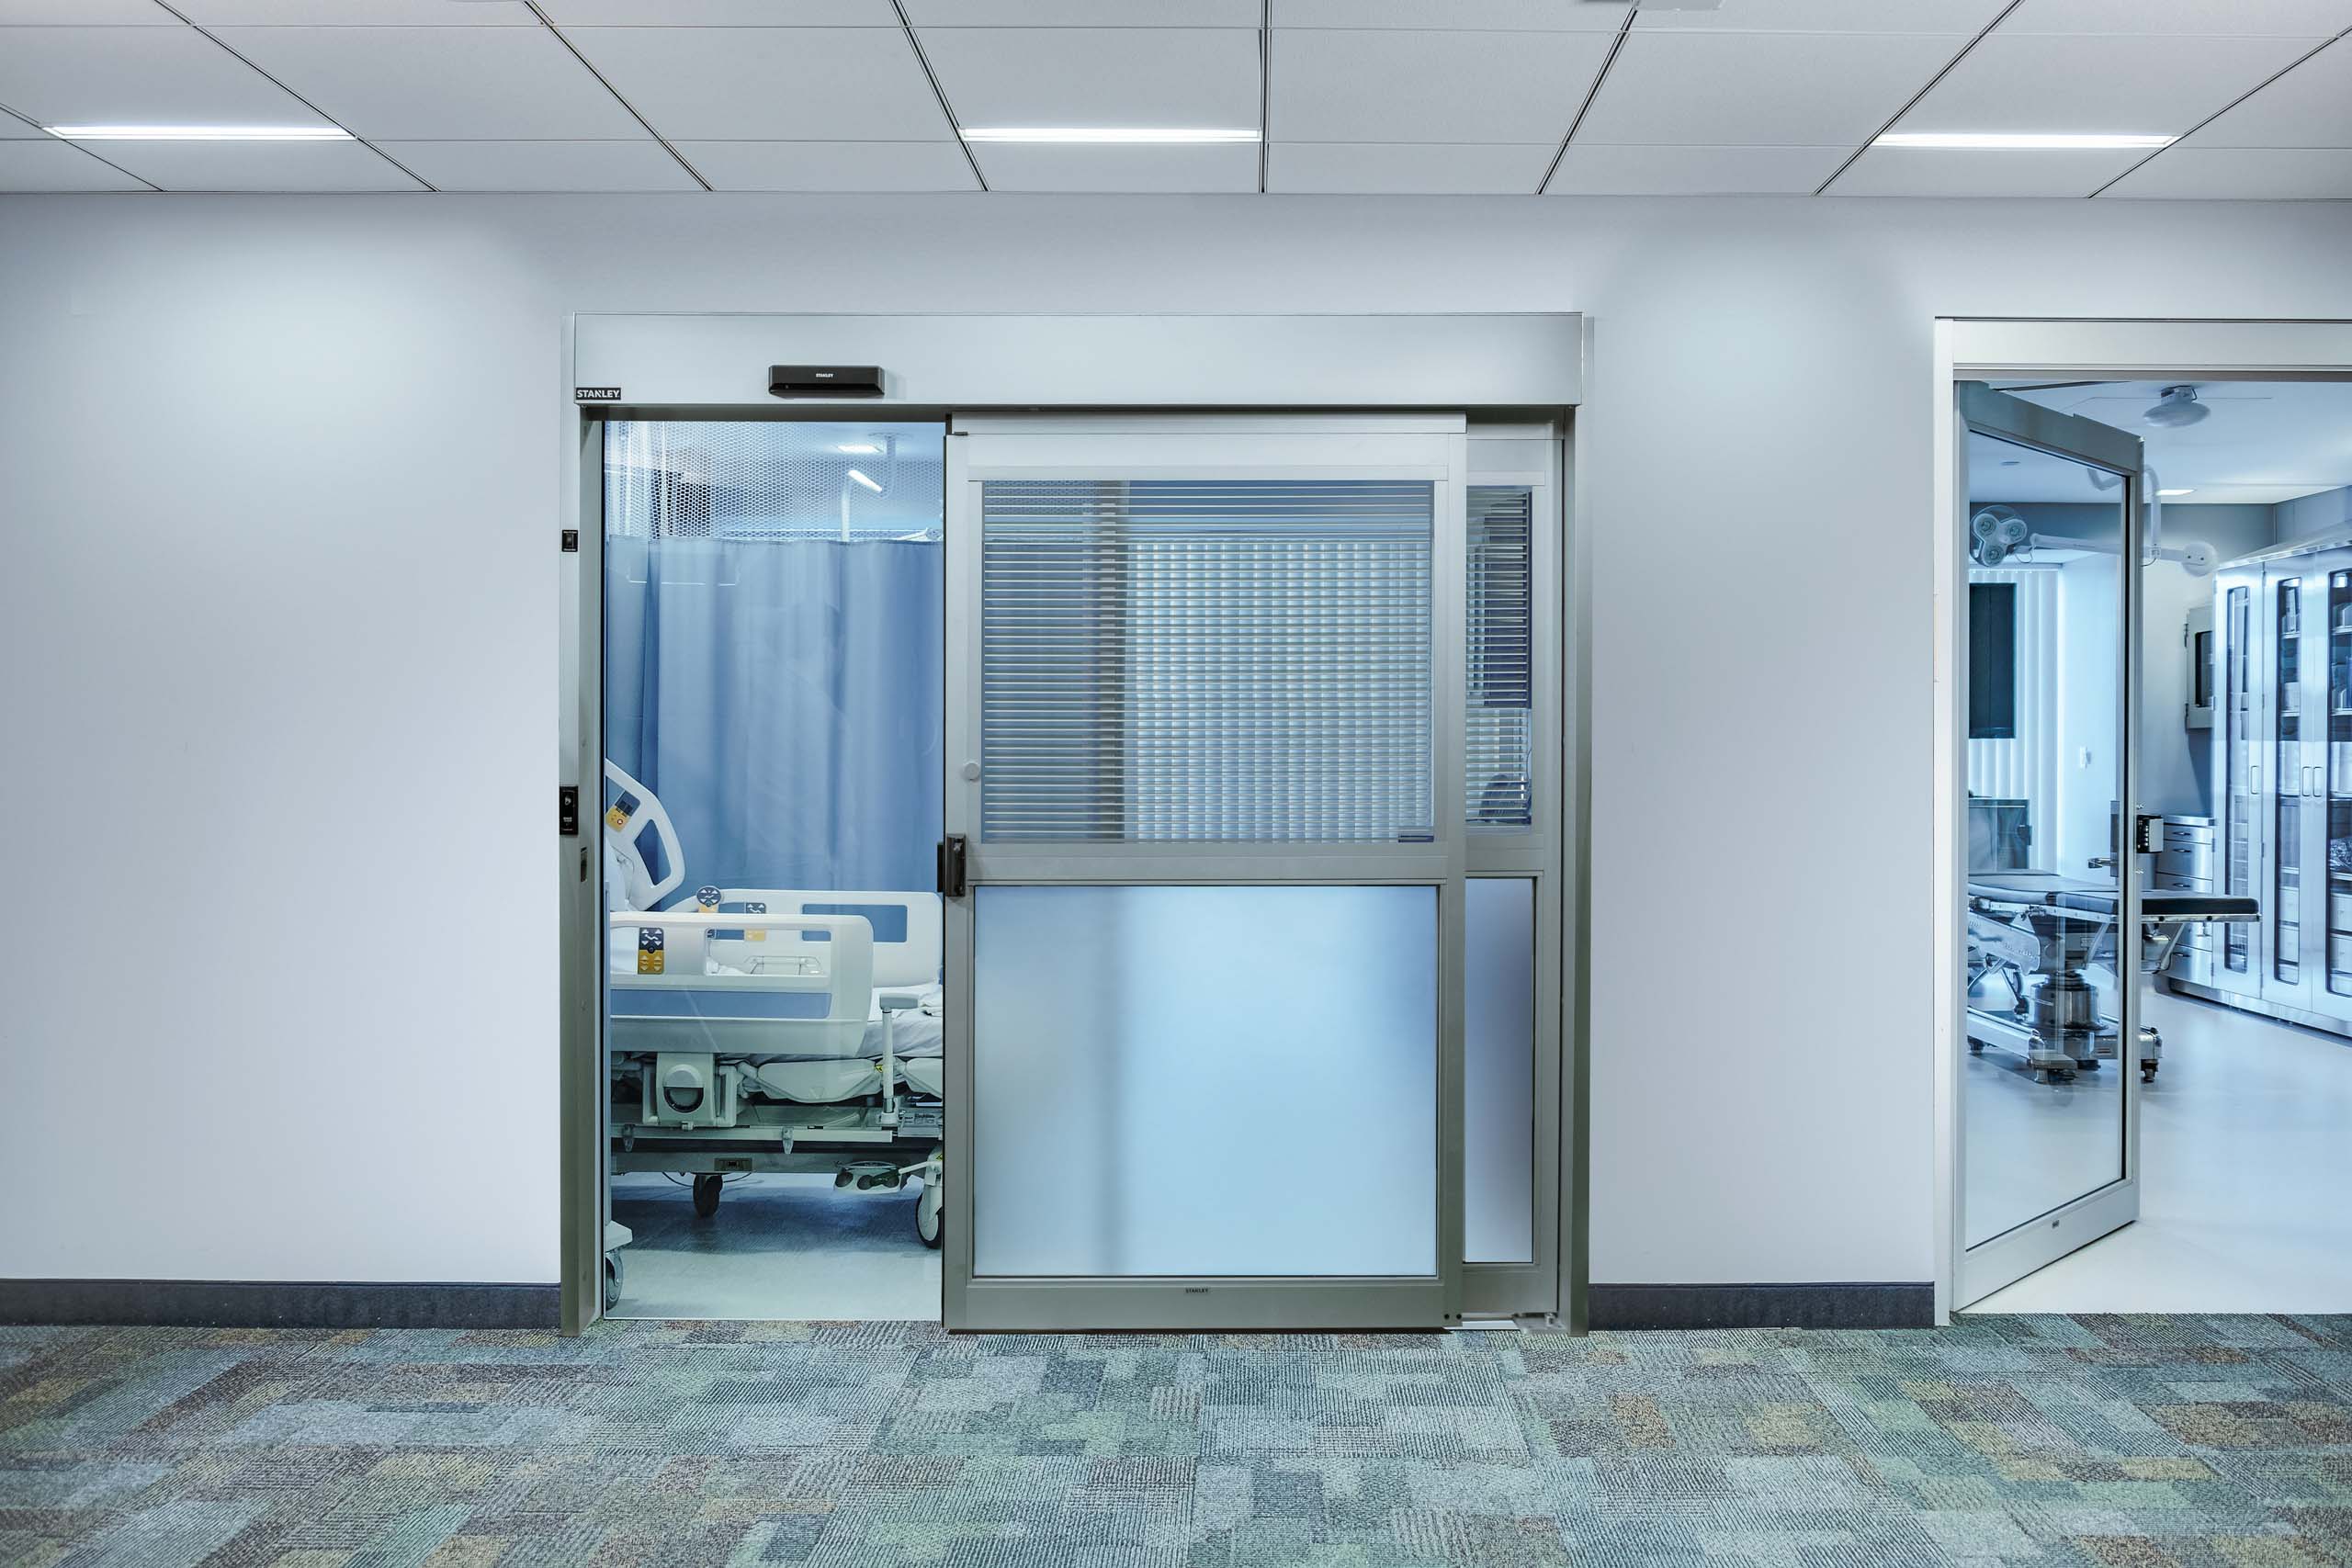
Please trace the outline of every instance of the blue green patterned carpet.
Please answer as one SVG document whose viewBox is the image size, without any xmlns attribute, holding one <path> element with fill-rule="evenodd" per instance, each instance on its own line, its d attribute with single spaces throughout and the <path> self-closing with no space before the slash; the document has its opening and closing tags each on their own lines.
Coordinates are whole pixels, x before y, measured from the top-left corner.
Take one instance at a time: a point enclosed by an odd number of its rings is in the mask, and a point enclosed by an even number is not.
<svg viewBox="0 0 2352 1568">
<path fill-rule="evenodd" d="M 1170 1568 L 1195 1564 L 1748 1563 L 1836 1568 L 1943 1563 L 2352 1564 L 2352 1318 L 2007 1318 L 1932 1332 L 1745 1332 L 1592 1336 L 956 1337 L 912 1325 L 610 1325 L 576 1342 L 526 1333 L 0 1329 L 0 1562 L 132 1567 L 451 1568 L 788 1563 L 1016 1568 Z"/>
</svg>

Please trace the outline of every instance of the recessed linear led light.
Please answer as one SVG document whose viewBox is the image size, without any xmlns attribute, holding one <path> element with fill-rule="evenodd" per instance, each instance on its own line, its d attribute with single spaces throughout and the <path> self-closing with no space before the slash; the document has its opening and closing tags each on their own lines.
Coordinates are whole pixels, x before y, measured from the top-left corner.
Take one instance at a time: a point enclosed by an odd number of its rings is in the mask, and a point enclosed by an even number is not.
<svg viewBox="0 0 2352 1568">
<path fill-rule="evenodd" d="M 1256 129 L 1176 128 L 1093 128 L 1055 127 L 1051 128 L 959 128 L 959 134 L 967 142 L 1057 144 L 1161 144 L 1256 143 L 1261 139 Z"/>
<path fill-rule="evenodd" d="M 2194 488 L 2174 488 L 2170 489 L 2159 489 L 2155 493 L 2161 498 L 2167 498 L 2189 495 L 2195 493 Z"/>
<path fill-rule="evenodd" d="M 838 452 L 849 455 L 879 455 L 884 449 L 876 444 L 854 442 L 840 444 L 835 447 Z"/>
<path fill-rule="evenodd" d="M 50 134 L 69 141 L 323 141 L 353 140 L 349 132 L 337 126 L 214 126 L 56 125 L 44 128 Z"/>
<path fill-rule="evenodd" d="M 847 477 L 873 492 L 879 494 L 885 491 L 883 486 L 859 469 L 850 468 L 847 471 Z"/>
<path fill-rule="evenodd" d="M 2178 138 L 2170 134 L 2084 133 L 1886 132 L 1875 139 L 1873 147 L 1954 150 L 2037 151 L 2147 150 L 2166 147 Z"/>
</svg>

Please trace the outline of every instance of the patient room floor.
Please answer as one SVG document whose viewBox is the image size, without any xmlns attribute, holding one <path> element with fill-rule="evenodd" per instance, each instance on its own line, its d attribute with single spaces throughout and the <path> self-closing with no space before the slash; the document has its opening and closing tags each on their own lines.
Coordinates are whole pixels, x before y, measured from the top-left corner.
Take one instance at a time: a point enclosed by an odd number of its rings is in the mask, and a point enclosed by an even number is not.
<svg viewBox="0 0 2352 1568">
<path fill-rule="evenodd" d="M 922 1245 L 913 1226 L 920 1186 L 888 1193 L 836 1190 L 830 1175 L 761 1175 L 730 1180 L 715 1216 L 696 1216 L 688 1189 L 659 1174 L 639 1173 L 613 1179 L 613 1217 L 635 1234 L 626 1249 L 622 1300 L 611 1315 L 623 1318 L 752 1320 L 938 1320 L 941 1307 L 941 1253 Z"/>
<path fill-rule="evenodd" d="M 2352 1045 L 2331 1036 L 2165 993 L 2147 993 L 2143 1010 L 2166 1042 L 2161 1071 L 2142 1095 L 2143 1186 L 2141 1220 L 1986 1298 L 1973 1310 L 2000 1313 L 2352 1312 Z M 2052 1091 L 2004 1069 L 1989 1053 L 1968 1063 L 1970 1113 L 1987 1115 L 1986 1143 L 2003 1167 L 1995 1179 L 2054 1191 L 2058 1176 L 2045 1162 L 2068 1158 L 2063 1139 L 2112 1099 Z"/>
</svg>

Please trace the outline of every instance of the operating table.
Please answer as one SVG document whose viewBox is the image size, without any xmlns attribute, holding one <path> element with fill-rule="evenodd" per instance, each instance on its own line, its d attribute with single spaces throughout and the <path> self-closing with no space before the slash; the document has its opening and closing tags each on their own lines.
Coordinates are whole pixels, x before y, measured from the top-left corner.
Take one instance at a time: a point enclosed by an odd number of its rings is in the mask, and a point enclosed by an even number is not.
<svg viewBox="0 0 2352 1568">
<path fill-rule="evenodd" d="M 2014 1053 L 2046 1081 L 2063 1081 L 2120 1056 L 2120 1024 L 2098 1010 L 2097 990 L 2085 970 L 2098 964 L 2121 976 L 2115 953 L 2120 896 L 2117 883 L 2077 880 L 2038 872 L 1973 873 L 1968 881 L 1967 1036 L 1972 1053 L 1993 1045 Z M 2202 922 L 2244 923 L 2259 919 L 2259 903 L 2252 897 L 2170 892 L 2144 893 L 2140 902 L 2140 973 L 2161 971 L 2188 927 Z M 2137 1059 L 2143 1079 L 2154 1080 L 2161 1058 L 2162 1036 L 2152 1027 L 2138 1030 Z M 2004 1008 L 1984 992 L 1995 977 L 2006 982 L 2012 1004 Z"/>
</svg>

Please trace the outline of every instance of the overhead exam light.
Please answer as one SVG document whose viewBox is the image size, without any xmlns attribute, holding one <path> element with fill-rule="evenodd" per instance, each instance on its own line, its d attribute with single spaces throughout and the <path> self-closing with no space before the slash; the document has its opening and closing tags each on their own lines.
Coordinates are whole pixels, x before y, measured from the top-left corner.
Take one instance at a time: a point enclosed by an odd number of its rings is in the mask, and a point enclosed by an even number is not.
<svg viewBox="0 0 2352 1568">
<path fill-rule="evenodd" d="M 2122 553 L 2118 541 L 2034 534 L 2025 518 L 2008 506 L 1996 505 L 1976 510 L 1970 522 L 1970 556 L 1974 565 L 1986 569 L 2005 566 L 2011 555 L 2029 550 L 2075 551 L 2112 556 Z M 2215 569 L 2218 554 L 2211 544 L 2190 539 L 2176 547 L 2161 547 L 2149 553 L 2155 558 L 2177 562 L 2191 578 L 2204 578 Z"/>
<path fill-rule="evenodd" d="M 2186 384 L 2164 387 L 2156 402 L 2143 412 L 2142 419 L 2149 425 L 2165 428 L 2181 428 L 2199 423 L 2210 416 L 2211 409 L 2199 401 L 2195 387 Z"/>
</svg>

